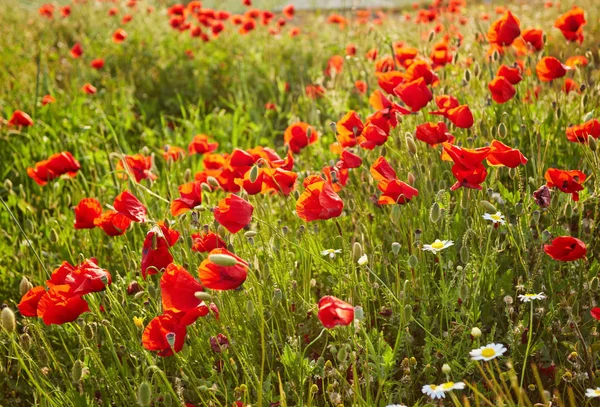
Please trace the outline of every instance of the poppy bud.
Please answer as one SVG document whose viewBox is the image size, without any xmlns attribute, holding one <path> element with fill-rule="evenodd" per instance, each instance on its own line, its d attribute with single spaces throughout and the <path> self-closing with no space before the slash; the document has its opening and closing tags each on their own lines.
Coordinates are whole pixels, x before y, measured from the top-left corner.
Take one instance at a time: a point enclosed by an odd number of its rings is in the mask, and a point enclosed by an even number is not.
<svg viewBox="0 0 600 407">
<path fill-rule="evenodd" d="M 410 255 L 408 261 L 409 266 L 413 269 L 418 265 L 418 260 L 416 256 L 414 255 Z"/>
<path fill-rule="evenodd" d="M 560 107 L 556 108 L 556 115 L 557 119 L 560 119 L 562 115 L 562 111 Z"/>
<path fill-rule="evenodd" d="M 228 267 L 237 265 L 238 263 L 237 259 L 231 256 L 224 254 L 213 254 L 208 256 L 209 261 L 219 266 Z"/>
<path fill-rule="evenodd" d="M 244 235 L 246 238 L 250 238 L 256 236 L 257 234 L 257 232 L 255 231 L 250 230 L 250 231 L 245 232 Z"/>
<path fill-rule="evenodd" d="M 57 231 L 53 228 L 51 228 L 50 233 L 49 239 L 51 243 L 55 243 L 58 242 L 59 238 Z"/>
<path fill-rule="evenodd" d="M 27 292 L 33 288 L 33 286 L 31 282 L 25 277 L 23 277 L 21 281 L 19 287 L 21 297 L 22 296 L 24 296 Z"/>
<path fill-rule="evenodd" d="M 137 399 L 138 402 L 141 407 L 146 407 L 150 406 L 151 398 L 151 387 L 149 383 L 146 382 L 142 382 L 138 388 Z"/>
<path fill-rule="evenodd" d="M 409 322 L 411 320 L 412 316 L 412 309 L 411 305 L 407 304 L 404 308 L 404 320 L 405 322 Z"/>
<path fill-rule="evenodd" d="M 225 228 L 221 225 L 220 224 L 217 228 L 217 232 L 218 234 L 221 238 L 225 238 L 227 233 Z"/>
<path fill-rule="evenodd" d="M 35 227 L 33 223 L 30 219 L 26 219 L 25 224 L 25 230 L 29 233 L 33 233 L 35 229 Z"/>
<path fill-rule="evenodd" d="M 206 180 L 207 180 L 208 184 L 213 187 L 219 187 L 220 185 L 218 181 L 215 177 L 212 176 L 208 176 Z"/>
<path fill-rule="evenodd" d="M 433 40 L 435 36 L 435 31 L 433 30 L 431 30 L 428 35 L 428 42 L 434 41 Z"/>
<path fill-rule="evenodd" d="M 407 183 L 410 185 L 414 185 L 416 179 L 415 175 L 411 172 L 409 172 L 407 176 Z"/>
<path fill-rule="evenodd" d="M 494 205 L 488 201 L 486 200 L 482 200 L 481 199 L 480 204 L 487 212 L 492 213 L 496 213 L 497 211 Z"/>
<path fill-rule="evenodd" d="M 79 383 L 82 377 L 83 371 L 83 366 L 80 360 L 76 360 L 73 366 L 71 374 L 72 379 L 74 383 Z"/>
<path fill-rule="evenodd" d="M 462 263 L 463 261 L 463 264 L 467 264 L 470 256 L 468 248 L 466 245 L 463 245 L 460 250 L 460 258 Z"/>
<path fill-rule="evenodd" d="M 473 327 L 471 331 L 471 336 L 474 338 L 478 338 L 482 335 L 482 331 L 477 327 Z"/>
<path fill-rule="evenodd" d="M 588 138 L 588 144 L 590 148 L 591 151 L 596 152 L 597 150 L 597 143 L 595 138 L 591 135 L 589 135 Z"/>
<path fill-rule="evenodd" d="M 440 219 L 441 212 L 440 211 L 440 207 L 438 203 L 436 202 L 434 202 L 430 210 L 430 219 L 432 223 L 437 223 Z"/>
<path fill-rule="evenodd" d="M 93 339 L 95 334 L 93 325 L 89 324 L 86 324 L 84 327 L 84 334 L 85 338 L 89 340 Z"/>
<path fill-rule="evenodd" d="M 151 298 L 156 298 L 157 295 L 156 288 L 153 284 L 149 284 L 151 285 L 148 285 L 148 290 L 147 290 L 150 297 Z"/>
<path fill-rule="evenodd" d="M 191 168 L 190 170 L 189 168 L 185 170 L 184 175 L 184 182 L 187 183 L 191 181 L 192 175 Z"/>
<path fill-rule="evenodd" d="M 523 206 L 522 202 L 518 202 L 515 206 L 515 212 L 517 215 L 521 215 L 523 211 Z"/>
<path fill-rule="evenodd" d="M 276 306 L 282 299 L 282 293 L 281 289 L 277 288 L 274 289 L 273 301 L 275 304 Z"/>
<path fill-rule="evenodd" d="M 550 232 L 548 230 L 544 230 L 542 233 L 542 242 L 544 243 L 548 241 L 551 237 L 552 236 Z"/>
<path fill-rule="evenodd" d="M 20 336 L 20 346 L 24 349 L 22 350 L 27 351 L 30 349 L 31 345 L 31 337 L 26 333 L 25 333 Z"/>
<path fill-rule="evenodd" d="M 343 362 L 346 360 L 347 356 L 347 351 L 345 347 L 341 347 L 343 348 L 340 348 L 336 355 L 339 362 Z"/>
<path fill-rule="evenodd" d="M 145 295 L 145 292 L 144 291 L 140 291 L 134 294 L 134 300 L 137 300 L 141 298 Z"/>
<path fill-rule="evenodd" d="M 416 155 L 417 151 L 417 147 L 414 141 L 411 137 L 406 137 L 406 141 L 408 149 L 411 154 Z"/>
<path fill-rule="evenodd" d="M 202 191 L 207 192 L 212 192 L 212 189 L 210 185 L 206 183 L 202 182 L 200 186 L 201 186 Z"/>
<path fill-rule="evenodd" d="M 506 137 L 507 133 L 507 129 L 505 124 L 502 122 L 501 122 L 498 127 L 497 131 L 499 138 L 503 138 Z"/>
<path fill-rule="evenodd" d="M 534 210 L 532 213 L 532 218 L 534 223 L 537 224 L 539 222 L 541 213 L 540 212 L 539 210 Z"/>
<path fill-rule="evenodd" d="M 13 333 L 16 329 L 16 324 L 14 312 L 8 307 L 4 307 L 2 310 L 1 314 L 1 318 L 2 326 L 8 333 Z"/>
<path fill-rule="evenodd" d="M 471 71 L 468 69 L 466 69 L 463 76 L 464 81 L 468 83 L 469 81 L 470 83 L 471 75 Z"/>
<path fill-rule="evenodd" d="M 255 183 L 258 177 L 258 171 L 259 169 L 257 165 L 253 165 L 251 169 L 249 175 L 249 179 L 251 183 Z"/>
<path fill-rule="evenodd" d="M 12 181 L 10 179 L 6 179 L 4 182 L 4 187 L 9 191 L 11 191 L 13 186 Z"/>
<path fill-rule="evenodd" d="M 332 132 L 337 133 L 337 126 L 336 122 L 330 122 L 329 127 L 331 128 Z"/>
<path fill-rule="evenodd" d="M 392 251 L 396 257 L 398 255 L 401 245 L 397 242 L 393 242 L 391 246 L 392 247 Z"/>
<path fill-rule="evenodd" d="M 500 55 L 498 51 L 499 50 L 494 49 L 493 53 L 492 54 L 492 59 L 495 63 L 496 62 L 499 60 Z"/>
<path fill-rule="evenodd" d="M 591 291 L 598 291 L 599 281 L 598 277 L 594 277 L 590 282 L 590 287 Z"/>
<path fill-rule="evenodd" d="M 364 320 L 364 311 L 362 307 L 360 306 L 355 306 L 354 309 L 354 319 L 360 321 Z"/>
<path fill-rule="evenodd" d="M 208 301 L 211 299 L 211 295 L 209 293 L 202 291 L 197 291 L 199 292 L 195 292 L 194 295 L 198 300 L 204 301 Z"/>
<path fill-rule="evenodd" d="M 355 242 L 352 247 L 353 261 L 357 262 L 363 254 L 363 250 L 361 245 L 359 242 Z"/>
</svg>

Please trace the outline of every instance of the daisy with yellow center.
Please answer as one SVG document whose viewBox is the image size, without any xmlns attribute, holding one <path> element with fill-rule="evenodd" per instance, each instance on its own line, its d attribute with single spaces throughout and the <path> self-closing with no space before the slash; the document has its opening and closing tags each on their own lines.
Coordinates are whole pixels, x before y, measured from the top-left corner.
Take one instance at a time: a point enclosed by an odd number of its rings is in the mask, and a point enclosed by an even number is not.
<svg viewBox="0 0 600 407">
<path fill-rule="evenodd" d="M 440 387 L 446 392 L 452 391 L 455 390 L 463 390 L 465 387 L 465 383 L 461 382 L 456 382 L 449 381 L 438 386 Z"/>
<path fill-rule="evenodd" d="M 483 219 L 485 220 L 489 220 L 496 224 L 501 223 L 499 224 L 503 225 L 507 222 L 504 219 L 504 215 L 500 212 L 496 212 L 498 213 L 492 214 L 487 213 L 483 215 Z"/>
<path fill-rule="evenodd" d="M 530 302 L 536 300 L 542 300 L 546 298 L 546 297 L 543 292 L 538 294 L 529 294 L 519 295 L 518 297 L 521 301 L 525 303 Z"/>
<path fill-rule="evenodd" d="M 586 397 L 591 398 L 593 398 L 600 397 L 600 387 L 598 387 L 595 389 L 588 388 L 586 391 Z"/>
<path fill-rule="evenodd" d="M 471 359 L 477 361 L 481 360 L 485 361 L 489 361 L 498 357 L 502 356 L 507 350 L 505 346 L 501 344 L 492 343 L 478 349 L 472 350 L 470 353 Z"/>
<path fill-rule="evenodd" d="M 439 386 L 432 384 L 427 384 L 429 385 L 424 385 L 422 388 L 422 393 L 427 395 L 431 398 L 435 400 L 436 399 L 440 399 L 445 398 L 445 393 L 444 389 L 440 386 Z"/>
<path fill-rule="evenodd" d="M 336 255 L 337 254 L 341 253 L 343 251 L 340 249 L 326 249 L 321 252 L 321 255 L 326 256 L 324 257 L 328 256 L 333 259 Z"/>
<path fill-rule="evenodd" d="M 434 253 L 437 253 L 453 245 L 454 243 L 453 241 L 449 240 L 444 240 L 442 241 L 438 239 L 437 239 L 432 243 L 423 245 L 423 246 L 422 250 L 426 251 L 430 251 Z"/>
</svg>

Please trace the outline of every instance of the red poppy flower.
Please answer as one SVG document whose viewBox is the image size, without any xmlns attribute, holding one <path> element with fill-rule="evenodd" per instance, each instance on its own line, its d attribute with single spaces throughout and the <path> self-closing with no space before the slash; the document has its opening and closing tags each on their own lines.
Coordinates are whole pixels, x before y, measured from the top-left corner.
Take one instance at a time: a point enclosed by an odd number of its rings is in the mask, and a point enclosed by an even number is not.
<svg viewBox="0 0 600 407">
<path fill-rule="evenodd" d="M 168 145 L 164 147 L 163 152 L 163 158 L 168 161 L 177 161 L 181 159 L 182 158 L 184 158 L 186 153 L 184 149 L 180 147 Z"/>
<path fill-rule="evenodd" d="M 596 119 L 592 119 L 580 125 L 571 126 L 566 129 L 566 136 L 569 141 L 573 142 L 588 143 L 588 137 L 591 136 L 595 139 L 600 138 L 600 122 Z"/>
<path fill-rule="evenodd" d="M 559 60 L 553 57 L 544 57 L 537 63 L 536 68 L 536 72 L 539 79 L 543 82 L 548 82 L 561 77 L 565 76 L 566 72 L 572 68 L 562 64 Z"/>
<path fill-rule="evenodd" d="M 249 202 L 238 196 L 230 193 L 226 198 L 222 199 L 214 210 L 214 216 L 216 221 L 224 227 L 231 233 L 236 233 L 249 224 L 252 218 L 253 207 Z"/>
<path fill-rule="evenodd" d="M 516 67 L 509 67 L 503 63 L 496 72 L 496 76 L 500 76 L 504 77 L 513 85 L 515 85 L 522 81 L 523 77 L 522 77 L 520 68 Z"/>
<path fill-rule="evenodd" d="M 118 28 L 113 34 L 112 38 L 114 43 L 120 43 L 124 41 L 127 37 L 128 35 L 126 31 L 121 28 Z"/>
<path fill-rule="evenodd" d="M 103 58 L 98 58 L 91 61 L 90 66 L 95 69 L 98 70 L 103 68 L 105 63 Z"/>
<path fill-rule="evenodd" d="M 556 238 L 549 244 L 544 245 L 544 249 L 545 253 L 555 260 L 565 262 L 578 260 L 586 256 L 587 250 L 585 243 L 578 239 L 570 236 L 561 236 Z"/>
<path fill-rule="evenodd" d="M 487 171 L 484 166 L 480 164 L 473 167 L 467 167 L 459 163 L 455 163 L 452 168 L 452 172 L 457 181 L 451 188 L 452 191 L 462 187 L 481 190 L 482 189 L 481 185 L 485 180 L 487 176 Z"/>
<path fill-rule="evenodd" d="M 56 286 L 67 285 L 70 289 L 69 295 L 73 296 L 82 296 L 93 292 L 97 292 L 105 290 L 106 286 L 112 284 L 112 278 L 110 273 L 106 270 L 99 267 L 95 258 L 88 259 L 76 266 L 72 266 L 66 261 L 59 267 L 53 271 L 50 280 L 45 281 L 49 288 Z"/>
<path fill-rule="evenodd" d="M 367 122 L 371 123 L 380 128 L 384 133 L 388 134 L 391 128 L 395 128 L 398 124 L 398 115 L 403 115 L 410 114 L 411 111 L 391 101 L 379 90 L 375 90 L 369 98 L 369 104 L 377 111 L 367 118 Z"/>
<path fill-rule="evenodd" d="M 195 181 L 178 186 L 180 197 L 171 202 L 171 206 L 170 208 L 172 216 L 178 216 L 193 209 L 202 203 L 202 181 Z"/>
<path fill-rule="evenodd" d="M 40 298 L 37 308 L 37 316 L 41 318 L 46 325 L 61 324 L 75 321 L 82 314 L 89 311 L 88 303 L 79 295 L 71 296 L 71 288 L 67 285 L 57 285 L 50 288 L 46 294 Z"/>
<path fill-rule="evenodd" d="M 334 55 L 329 59 L 325 70 L 325 74 L 326 76 L 330 76 L 337 75 L 341 73 L 343 69 L 344 60 L 343 57 L 338 55 Z"/>
<path fill-rule="evenodd" d="M 595 319 L 600 320 L 600 308 L 596 307 L 595 307 L 590 310 L 590 312 L 591 316 Z"/>
<path fill-rule="evenodd" d="M 192 246 L 190 250 L 200 252 L 209 252 L 215 249 L 220 248 L 227 248 L 226 242 L 217 234 L 213 232 L 203 232 L 199 233 L 194 233 L 191 235 L 192 239 Z"/>
<path fill-rule="evenodd" d="M 390 94 L 394 94 L 394 89 L 401 84 L 405 82 L 406 78 L 405 74 L 399 71 L 390 71 L 386 72 L 376 72 L 376 76 L 378 80 L 378 84 L 386 93 Z"/>
<path fill-rule="evenodd" d="M 344 149 L 341 154 L 340 159 L 335 165 L 339 168 L 359 168 L 362 164 L 362 160 L 360 157 L 346 149 Z"/>
<path fill-rule="evenodd" d="M 293 4 L 289 4 L 282 9 L 282 12 L 287 19 L 291 19 L 293 18 L 295 13 L 295 9 Z"/>
<path fill-rule="evenodd" d="M 211 143 L 208 136 L 203 134 L 195 135 L 188 147 L 188 152 L 191 154 L 204 154 L 212 152 L 217 149 L 219 144 L 216 142 Z"/>
<path fill-rule="evenodd" d="M 532 29 L 526 29 L 522 31 L 522 37 L 525 42 L 529 44 L 537 51 L 543 50 L 544 44 L 544 34 L 542 30 L 538 29 Z"/>
<path fill-rule="evenodd" d="M 579 66 L 585 67 L 589 64 L 589 60 L 584 56 L 580 55 L 575 55 L 577 56 L 572 56 L 568 58 L 565 62 L 565 66 L 566 65 L 572 68 L 576 68 Z"/>
<path fill-rule="evenodd" d="M 440 96 L 436 96 L 436 103 L 438 106 L 439 110 L 430 112 L 432 114 L 436 114 L 444 116 L 459 128 L 468 128 L 472 127 L 474 121 L 472 113 L 470 109 L 467 105 L 460 105 L 458 101 L 455 97 L 447 95 L 442 95 Z"/>
<path fill-rule="evenodd" d="M 33 126 L 34 123 L 32 119 L 28 114 L 24 112 L 19 110 L 15 110 L 12 115 L 8 122 L 9 125 L 14 126 L 19 126 L 26 127 Z"/>
<path fill-rule="evenodd" d="M 156 274 L 167 267 L 173 260 L 169 248 L 175 245 L 180 236 L 179 232 L 171 229 L 165 223 L 161 221 L 149 231 L 143 243 L 141 262 L 141 272 L 144 279 L 149 275 Z"/>
<path fill-rule="evenodd" d="M 96 226 L 94 221 L 102 216 L 102 208 L 101 204 L 97 199 L 93 198 L 83 198 L 74 209 L 75 217 L 75 229 L 92 229 Z"/>
<path fill-rule="evenodd" d="M 108 236 L 119 236 L 125 234 L 132 221 L 127 217 L 115 211 L 110 210 L 103 213 L 102 216 L 94 220 L 94 224 L 99 227 L 101 227 Z"/>
<path fill-rule="evenodd" d="M 447 143 L 443 143 L 444 147 L 442 157 L 443 160 L 450 161 L 450 160 L 463 166 L 469 168 L 477 168 L 488 156 L 492 148 L 490 147 L 485 147 L 474 149 L 463 148 Z"/>
<path fill-rule="evenodd" d="M 19 312 L 24 316 L 31 317 L 37 317 L 37 310 L 39 302 L 46 293 L 46 289 L 42 286 L 34 287 L 25 293 L 21 299 L 20 303 L 18 305 Z"/>
<path fill-rule="evenodd" d="M 262 188 L 260 192 L 263 194 L 274 192 L 280 192 L 284 195 L 289 195 L 293 189 L 294 190 L 296 181 L 298 177 L 297 173 L 290 171 L 284 170 L 281 168 L 265 168 L 261 170 L 262 176 Z"/>
<path fill-rule="evenodd" d="M 316 99 L 322 97 L 325 93 L 325 89 L 320 85 L 314 85 L 308 84 L 310 85 L 306 85 L 305 90 L 306 95 L 310 98 L 312 99 Z"/>
<path fill-rule="evenodd" d="M 80 58 L 83 54 L 83 49 L 80 43 L 78 42 L 71 48 L 70 52 L 71 56 L 76 59 Z"/>
<path fill-rule="evenodd" d="M 382 193 L 378 200 L 378 204 L 382 205 L 387 204 L 407 204 L 414 196 L 418 196 L 418 190 L 407 184 L 397 179 L 396 173 L 384 157 L 379 157 L 371 167 L 370 171 L 373 177 L 379 181 L 378 188 Z"/>
<path fill-rule="evenodd" d="M 433 94 L 426 84 L 424 78 L 420 78 L 407 83 L 398 85 L 394 90 L 394 92 L 406 105 L 410 107 L 413 112 L 415 112 L 426 106 L 433 98 Z"/>
<path fill-rule="evenodd" d="M 296 211 L 298 216 L 305 221 L 324 220 L 340 216 L 344 206 L 343 202 L 333 189 L 331 185 L 319 176 L 314 175 L 306 178 L 303 183 L 305 190 L 300 196 L 296 204 Z"/>
<path fill-rule="evenodd" d="M 507 46 L 512 44 L 514 40 L 520 36 L 520 22 L 518 18 L 513 15 L 509 10 L 501 18 L 492 23 L 488 32 L 487 37 L 490 43 L 502 46 Z"/>
<path fill-rule="evenodd" d="M 95 94 L 97 91 L 96 87 L 89 83 L 85 83 L 81 88 L 84 93 L 89 94 Z"/>
<path fill-rule="evenodd" d="M 426 143 L 433 147 L 439 144 L 447 142 L 453 143 L 455 139 L 453 135 L 449 133 L 446 124 L 442 122 L 438 122 L 437 124 L 431 123 L 425 123 L 417 126 L 415 135 L 417 139 Z"/>
<path fill-rule="evenodd" d="M 493 140 L 491 144 L 491 149 L 487 158 L 488 165 L 495 166 L 505 166 L 511 168 L 515 168 L 521 165 L 525 165 L 529 160 L 517 149 L 509 147 L 497 140 Z"/>
<path fill-rule="evenodd" d="M 357 80 L 356 82 L 355 80 L 355 88 L 359 94 L 364 94 L 367 92 L 368 86 L 366 82 L 361 80 Z"/>
<path fill-rule="evenodd" d="M 577 41 L 580 45 L 583 41 L 583 27 L 586 23 L 584 10 L 579 7 L 574 6 L 571 10 L 560 16 L 558 18 L 555 22 L 554 27 L 560 29 L 564 36 L 569 41 Z"/>
<path fill-rule="evenodd" d="M 142 342 L 145 349 L 152 351 L 156 351 L 158 356 L 164 357 L 173 355 L 173 352 L 179 352 L 183 347 L 187 332 L 186 326 L 182 324 L 176 316 L 170 314 L 166 314 L 153 318 L 143 331 Z"/>
<path fill-rule="evenodd" d="M 247 277 L 248 263 L 234 254 L 223 248 L 218 248 L 211 251 L 208 256 L 200 265 L 198 271 L 201 283 L 207 288 L 217 290 L 230 290 L 235 289 L 243 284 Z M 232 265 L 223 265 L 217 264 L 210 259 L 212 255 L 226 256 L 236 263 Z"/>
<path fill-rule="evenodd" d="M 294 153 L 298 153 L 305 147 L 316 142 L 318 138 L 318 133 L 312 126 L 304 122 L 298 122 L 288 126 L 284 133 L 284 144 L 289 146 L 290 150 Z"/>
<path fill-rule="evenodd" d="M 44 106 L 48 104 L 51 104 L 56 102 L 56 99 L 52 96 L 48 94 L 42 98 L 42 105 Z"/>
<path fill-rule="evenodd" d="M 63 152 L 51 155 L 48 159 L 39 162 L 35 164 L 34 168 L 27 168 L 27 172 L 28 176 L 41 186 L 46 185 L 48 181 L 55 179 L 65 174 L 71 177 L 75 177 L 80 167 L 79 162 L 74 158 L 70 152 Z"/>
<path fill-rule="evenodd" d="M 516 91 L 514 87 L 507 78 L 500 76 L 495 78 L 488 84 L 488 88 L 491 92 L 492 98 L 495 102 L 501 104 L 505 103 L 514 97 Z"/>
<path fill-rule="evenodd" d="M 354 320 L 354 307 L 351 305 L 333 296 L 326 296 L 321 298 L 318 304 L 319 309 L 318 313 L 318 317 L 324 327 L 331 329 L 339 325 L 343 326 L 350 325 Z"/>
<path fill-rule="evenodd" d="M 383 156 L 379 156 L 376 160 L 370 167 L 370 172 L 373 177 L 378 181 L 385 180 L 390 180 L 397 179 L 397 175 L 395 171 L 391 166 L 387 160 Z"/>
<path fill-rule="evenodd" d="M 51 4 L 44 4 L 37 10 L 40 15 L 49 19 L 52 19 L 53 17 L 54 10 L 54 6 Z"/>
<path fill-rule="evenodd" d="M 424 80 L 426 85 L 432 85 L 439 81 L 439 79 L 430 65 L 426 61 L 420 60 L 413 60 L 409 66 L 406 71 L 406 81 L 409 82 L 421 78 Z"/>
<path fill-rule="evenodd" d="M 129 174 L 133 174 L 137 183 L 144 179 L 155 180 L 159 177 L 151 172 L 152 166 L 152 157 L 146 157 L 141 154 L 136 154 L 134 155 L 127 155 L 124 159 L 119 161 L 116 166 L 117 171 L 125 171 Z M 120 173 L 119 176 L 126 179 L 127 175 Z"/>
<path fill-rule="evenodd" d="M 146 222 L 146 217 L 147 209 L 132 193 L 127 190 L 125 190 L 114 199 L 113 206 L 117 212 L 124 215 L 130 219 L 135 222 L 143 223 Z"/>
<path fill-rule="evenodd" d="M 182 324 L 187 326 L 195 322 L 199 317 L 208 315 L 210 311 L 203 301 L 198 299 L 195 294 L 204 290 L 203 286 L 186 270 L 182 267 L 172 263 L 168 265 L 162 276 L 160 282 L 163 312 L 177 316 Z"/>
<path fill-rule="evenodd" d="M 68 17 L 71 13 L 71 7 L 69 6 L 63 6 L 65 7 L 61 7 L 60 10 L 62 17 L 64 18 Z"/>
<path fill-rule="evenodd" d="M 572 79 L 571 78 L 567 78 L 564 83 L 562 89 L 568 95 L 571 91 L 572 92 L 580 93 L 580 85 Z"/>
<path fill-rule="evenodd" d="M 572 194 L 573 201 L 579 201 L 579 196 L 578 192 L 584 190 L 583 184 L 588 176 L 579 170 L 562 170 L 551 168 L 545 172 L 545 178 L 547 182 L 547 186 L 551 188 L 555 187 L 563 192 Z"/>
</svg>

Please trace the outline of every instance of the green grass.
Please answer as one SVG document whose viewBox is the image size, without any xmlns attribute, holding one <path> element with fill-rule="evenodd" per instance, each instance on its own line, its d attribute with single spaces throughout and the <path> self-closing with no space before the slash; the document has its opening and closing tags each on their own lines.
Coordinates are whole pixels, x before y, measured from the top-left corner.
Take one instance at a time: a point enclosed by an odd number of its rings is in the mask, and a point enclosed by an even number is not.
<svg viewBox="0 0 600 407">
<path fill-rule="evenodd" d="M 171 29 L 163 6 L 148 15 L 141 6 L 125 29 L 130 36 L 120 45 L 110 40 L 121 19 L 106 16 L 111 3 L 74 5 L 70 18 L 42 19 L 35 8 L 8 0 L 0 14 L 0 117 L 8 118 L 16 108 L 30 113 L 36 124 L 30 128 L 0 127 L 0 196 L 5 203 L 0 211 L 0 299 L 17 313 L 17 332 L 0 332 L 0 404 L 4 406 L 129 406 L 138 403 L 138 388 L 151 385 L 153 405 L 231 406 L 236 399 L 253 406 L 344 405 L 348 406 L 437 405 L 420 392 L 424 384 L 445 382 L 444 363 L 451 367 L 450 379 L 469 383 L 466 390 L 454 392 L 443 405 L 502 405 L 533 405 L 519 399 L 522 368 L 525 372 L 523 393 L 534 403 L 546 402 L 542 387 L 557 396 L 553 405 L 592 406 L 584 391 L 600 384 L 597 323 L 588 312 L 599 300 L 598 155 L 587 146 L 567 142 L 565 127 L 598 116 L 598 3 L 582 1 L 588 17 L 583 45 L 567 44 L 552 22 L 569 7 L 546 9 L 536 5 L 511 6 L 524 28 L 539 27 L 547 33 L 545 53 L 563 60 L 572 55 L 587 55 L 591 64 L 568 75 L 587 88 L 580 94 L 561 92 L 562 82 L 543 84 L 539 100 L 524 104 L 525 92 L 540 83 L 535 75 L 536 53 L 524 59 L 533 72 L 517 86 L 517 97 L 502 106 L 490 101 L 487 85 L 499 65 L 516 60 L 511 52 L 499 61 L 486 61 L 487 45 L 474 41 L 490 25 L 478 17 L 485 11 L 495 20 L 494 8 L 475 5 L 465 9 L 470 22 L 460 28 L 465 37 L 455 62 L 441 69 L 435 95 L 452 94 L 472 109 L 476 120 L 472 129 L 449 129 L 465 147 L 481 147 L 495 138 L 520 149 L 530 162 L 516 170 L 491 167 L 482 191 L 462 189 L 452 191 L 451 163 L 440 161 L 440 150 L 418 142 L 416 154 L 410 153 L 405 140 L 418 124 L 439 119 L 424 113 L 433 110 L 433 102 L 419 114 L 404 116 L 384 147 L 358 151 L 364 165 L 350 172 L 348 184 L 339 194 L 346 206 L 341 217 L 307 224 L 294 214 L 296 194 L 246 197 L 255 208 L 251 228 L 257 236 L 225 235 L 237 255 L 251 263 L 248 279 L 239 291 L 209 292 L 220 311 L 220 319 L 203 318 L 190 327 L 183 352 L 163 359 L 145 350 L 134 317 L 144 318 L 144 325 L 161 313 L 160 274 L 143 280 L 140 274 L 141 247 L 150 226 L 135 224 L 124 236 L 110 238 L 100 230 L 74 230 L 73 208 L 83 197 L 95 197 L 105 204 L 129 187 L 147 207 L 151 220 L 172 219 L 183 239 L 171 250 L 175 260 L 194 275 L 205 255 L 190 251 L 190 234 L 205 225 L 217 230 L 211 211 L 198 211 L 198 224 L 188 215 L 172 218 L 168 202 L 178 197 L 177 187 L 203 168 L 200 155 L 169 164 L 160 156 L 165 144 L 186 147 L 195 134 L 207 133 L 220 143 L 218 153 L 263 145 L 284 154 L 283 133 L 288 124 L 304 120 L 319 130 L 319 141 L 296 155 L 297 191 L 302 192 L 301 180 L 338 158 L 328 150 L 335 137 L 330 125 L 353 108 L 364 118 L 373 112 L 366 98 L 377 87 L 373 64 L 362 57 L 371 47 L 389 55 L 392 41 L 402 40 L 429 56 L 432 44 L 425 39 L 434 25 L 405 24 L 401 14 L 390 14 L 383 25 L 352 25 L 343 31 L 325 22 L 328 13 L 303 14 L 287 25 L 281 37 L 273 38 L 262 25 L 245 37 L 229 27 L 218 39 L 206 43 Z M 16 310 L 22 276 L 39 286 L 64 259 L 74 264 L 91 256 L 112 273 L 113 283 L 104 292 L 87 295 L 91 310 L 75 322 L 58 326 L 20 316 Z M 420 195 L 407 204 L 377 207 L 370 198 L 379 193 L 368 167 L 383 154 L 404 181 L 411 172 Z M 532 197 L 550 167 L 581 170 L 590 176 L 579 202 L 556 190 L 549 210 L 538 209 Z M 28 177 L 25 169 L 59 151 L 71 151 L 83 167 L 75 178 L 59 178 L 41 188 Z M 318 299 L 331 294 L 363 309 L 364 318 L 352 325 L 324 331 L 316 315 Z M 137 183 L 117 178 L 114 168 L 121 153 L 154 155 L 158 181 Z M 557 263 L 542 251 L 550 236 L 572 235 L 587 243 L 587 258 L 573 263 Z M 469 359 L 469 351 L 493 341 L 510 347 L 498 364 L 477 364 Z M 332 80 L 322 74 L 328 58 L 344 51 L 350 41 L 358 46 L 358 57 L 346 59 L 343 73 Z M 506 216 L 507 225 L 496 228 L 482 219 L 487 200 Z M 456 243 L 437 257 L 420 249 L 439 237 Z M 212 352 L 209 340 L 222 332 L 232 344 L 224 353 Z M 304 86 L 321 82 L 328 91 L 323 99 L 307 99 Z M 529 307 L 516 298 L 527 292 L 544 292 L 548 298 Z M 203 207 L 212 208 L 227 194 L 220 190 L 203 194 Z M 368 257 L 368 265 L 359 267 L 352 252 L 357 242 Z M 81 60 L 72 60 L 68 50 L 79 40 L 85 51 Z M 537 377 L 530 363 L 539 369 L 555 364 L 554 375 Z M 357 78 L 370 84 L 366 97 L 353 91 Z M 128 297 L 126 287 L 136 279 L 144 293 Z M 102 71 L 91 70 L 89 61 L 100 56 L 107 61 Z M 97 95 L 87 96 L 79 88 L 88 81 L 98 88 Z M 342 249 L 334 260 L 321 256 L 321 250 Z M 287 34 L 292 24 L 301 27 L 302 35 L 291 39 Z M 58 102 L 42 107 L 41 96 L 51 93 Z M 470 336 L 473 326 L 484 332 L 480 338 Z M 267 101 L 278 105 L 277 111 L 265 111 Z M 463 82 L 467 68 L 472 79 Z"/>
</svg>

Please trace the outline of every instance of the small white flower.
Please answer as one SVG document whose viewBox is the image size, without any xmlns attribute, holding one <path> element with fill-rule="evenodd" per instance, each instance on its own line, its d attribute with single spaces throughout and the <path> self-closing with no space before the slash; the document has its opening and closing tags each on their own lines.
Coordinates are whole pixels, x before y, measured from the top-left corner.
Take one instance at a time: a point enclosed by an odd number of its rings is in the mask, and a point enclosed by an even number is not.
<svg viewBox="0 0 600 407">
<path fill-rule="evenodd" d="M 397 404 L 394 404 L 390 405 L 385 406 L 387 407 L 408 407 L 405 405 Z"/>
<path fill-rule="evenodd" d="M 366 265 L 368 262 L 368 258 L 366 254 L 363 254 L 357 261 L 358 265 L 361 266 Z"/>
<path fill-rule="evenodd" d="M 507 350 L 505 346 L 501 344 L 492 343 L 478 349 L 472 350 L 470 353 L 471 358 L 476 361 L 480 360 L 487 361 L 491 360 L 503 355 Z"/>
<path fill-rule="evenodd" d="M 538 294 L 529 294 L 519 295 L 518 297 L 521 301 L 526 303 L 535 300 L 542 300 L 546 298 L 546 297 L 543 292 Z"/>
<path fill-rule="evenodd" d="M 427 395 L 433 399 L 438 399 L 445 398 L 445 391 L 441 388 L 443 387 L 432 384 L 428 384 L 430 385 L 424 385 L 422 388 L 422 393 L 426 394 Z"/>
<path fill-rule="evenodd" d="M 452 381 L 441 384 L 438 387 L 442 388 L 444 392 L 449 392 L 455 390 L 462 390 L 466 387 L 464 382 L 450 382 Z"/>
<path fill-rule="evenodd" d="M 322 256 L 328 256 L 333 259 L 336 255 L 337 254 L 341 253 L 343 251 L 340 249 L 326 249 L 321 252 Z"/>
<path fill-rule="evenodd" d="M 586 397 L 591 398 L 593 398 L 600 397 L 600 387 L 595 388 L 597 389 L 592 389 L 588 388 L 586 391 Z"/>
<path fill-rule="evenodd" d="M 426 251 L 430 251 L 434 253 L 438 253 L 438 252 L 451 246 L 454 245 L 454 242 L 450 240 L 444 240 L 442 241 L 438 239 L 437 239 L 432 243 L 423 245 L 423 246 L 422 250 Z"/>
<path fill-rule="evenodd" d="M 491 214 L 487 213 L 483 215 L 483 219 L 492 221 L 495 224 L 499 223 L 503 226 L 506 222 L 504 219 L 504 215 L 500 212 L 495 213 L 497 214 Z"/>
</svg>

